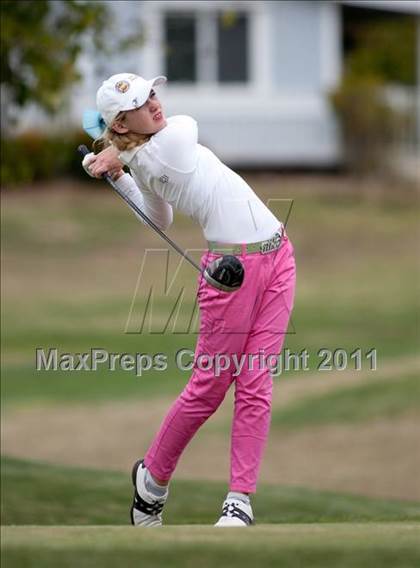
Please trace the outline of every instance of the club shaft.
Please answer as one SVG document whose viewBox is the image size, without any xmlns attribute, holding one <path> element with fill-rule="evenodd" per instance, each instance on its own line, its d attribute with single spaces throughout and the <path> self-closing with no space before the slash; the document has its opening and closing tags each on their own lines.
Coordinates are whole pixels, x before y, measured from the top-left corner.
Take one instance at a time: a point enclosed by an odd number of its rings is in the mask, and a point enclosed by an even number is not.
<svg viewBox="0 0 420 568">
<path fill-rule="evenodd" d="M 127 196 L 121 191 L 108 173 L 104 173 L 102 176 L 111 186 L 114 190 L 127 204 L 135 213 L 139 216 L 153 229 L 157 232 L 159 236 L 163 239 L 195 268 L 201 273 L 203 272 L 199 265 L 187 255 L 185 251 L 182 249 L 163 232 L 137 205 Z M 89 152 L 88 148 L 84 145 L 78 146 L 78 151 L 84 156 Z"/>
</svg>

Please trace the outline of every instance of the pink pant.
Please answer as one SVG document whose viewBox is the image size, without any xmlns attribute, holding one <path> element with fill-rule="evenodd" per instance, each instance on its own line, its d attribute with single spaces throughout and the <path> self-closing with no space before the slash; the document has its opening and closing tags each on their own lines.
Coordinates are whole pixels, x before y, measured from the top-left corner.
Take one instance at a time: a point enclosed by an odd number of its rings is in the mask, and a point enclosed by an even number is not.
<svg viewBox="0 0 420 568">
<path fill-rule="evenodd" d="M 244 266 L 245 276 L 242 287 L 234 293 L 220 291 L 210 286 L 203 278 L 199 276 L 198 299 L 200 310 L 200 332 L 195 353 L 195 364 L 193 374 L 183 391 L 171 407 L 145 457 L 145 464 L 154 476 L 162 480 L 169 480 L 183 451 L 198 429 L 218 408 L 231 384 L 235 382 L 235 400 L 231 439 L 231 469 L 230 490 L 249 493 L 255 493 L 259 469 L 270 426 L 272 391 L 272 377 L 266 364 L 261 364 L 265 356 L 277 357 L 283 344 L 293 306 L 296 274 L 293 246 L 285 233 L 280 249 L 266 254 L 257 253 L 243 254 L 239 257 Z M 215 354 L 225 354 L 223 367 L 230 363 L 229 368 L 215 374 L 216 367 L 208 367 Z M 207 251 L 202 258 L 203 267 L 219 255 Z M 240 374 L 234 363 L 234 354 L 237 362 L 244 361 Z"/>
</svg>

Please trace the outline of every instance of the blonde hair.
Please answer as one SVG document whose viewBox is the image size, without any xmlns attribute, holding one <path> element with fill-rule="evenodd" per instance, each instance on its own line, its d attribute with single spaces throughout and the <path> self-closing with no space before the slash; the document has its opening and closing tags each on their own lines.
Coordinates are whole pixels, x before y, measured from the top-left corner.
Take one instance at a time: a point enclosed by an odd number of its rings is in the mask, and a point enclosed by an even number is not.
<svg viewBox="0 0 420 568">
<path fill-rule="evenodd" d="M 93 149 L 95 153 L 98 153 L 111 144 L 117 148 L 120 152 L 132 149 L 149 141 L 152 135 L 153 134 L 142 134 L 133 132 L 129 132 L 122 134 L 118 133 L 110 127 L 107 127 L 105 131 L 100 138 L 96 139 L 93 144 Z M 114 120 L 122 120 L 125 115 L 124 110 L 118 114 Z"/>
</svg>

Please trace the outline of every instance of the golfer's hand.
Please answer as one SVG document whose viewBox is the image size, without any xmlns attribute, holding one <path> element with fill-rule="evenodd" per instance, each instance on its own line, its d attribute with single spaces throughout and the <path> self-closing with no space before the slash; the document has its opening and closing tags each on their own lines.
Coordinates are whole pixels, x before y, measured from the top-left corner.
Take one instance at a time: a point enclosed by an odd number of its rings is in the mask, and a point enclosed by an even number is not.
<svg viewBox="0 0 420 568">
<path fill-rule="evenodd" d="M 93 154 L 86 155 L 82 163 L 82 164 L 85 169 L 92 177 L 101 178 L 104 173 L 108 173 L 114 181 L 123 175 L 122 164 L 118 157 L 119 151 L 111 145 L 97 155 Z"/>
<path fill-rule="evenodd" d="M 90 171 L 89 167 L 90 165 L 94 160 L 96 156 L 93 152 L 92 152 L 85 155 L 82 162 L 82 165 L 86 173 L 91 177 L 95 177 Z"/>
</svg>

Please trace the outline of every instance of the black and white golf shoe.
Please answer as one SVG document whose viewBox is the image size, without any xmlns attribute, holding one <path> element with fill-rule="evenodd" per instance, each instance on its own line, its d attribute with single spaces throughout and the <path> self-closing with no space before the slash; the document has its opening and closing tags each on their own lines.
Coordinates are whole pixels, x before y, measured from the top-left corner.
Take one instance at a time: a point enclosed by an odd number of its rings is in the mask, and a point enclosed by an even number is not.
<svg viewBox="0 0 420 568">
<path fill-rule="evenodd" d="M 153 527 L 162 526 L 162 510 L 167 499 L 169 491 L 167 489 L 165 494 L 161 497 L 157 497 L 148 491 L 145 484 L 146 468 L 143 463 L 143 460 L 138 460 L 134 465 L 132 471 L 132 480 L 134 488 L 134 494 L 133 501 L 130 513 L 131 519 L 131 523 L 136 526 L 142 526 Z"/>
<path fill-rule="evenodd" d="M 254 518 L 252 508 L 250 504 L 235 498 L 228 498 L 224 502 L 222 508 L 222 515 L 214 526 L 217 527 L 245 527 L 254 524 Z"/>
</svg>

